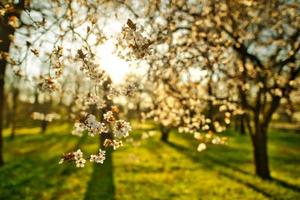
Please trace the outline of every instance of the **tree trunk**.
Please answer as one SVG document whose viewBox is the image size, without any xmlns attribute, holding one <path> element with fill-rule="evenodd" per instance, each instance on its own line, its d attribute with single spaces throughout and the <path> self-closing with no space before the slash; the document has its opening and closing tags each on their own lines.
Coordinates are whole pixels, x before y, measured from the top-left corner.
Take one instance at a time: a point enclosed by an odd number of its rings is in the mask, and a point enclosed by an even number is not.
<svg viewBox="0 0 300 200">
<path fill-rule="evenodd" d="M 106 139 L 108 139 L 112 140 L 113 138 L 113 136 L 111 132 L 107 132 L 109 133 L 101 133 L 100 136 L 100 148 L 103 149 L 105 148 L 104 143 Z"/>
<path fill-rule="evenodd" d="M 245 117 L 244 115 L 239 115 L 234 118 L 235 122 L 234 124 L 234 128 L 236 132 L 242 134 L 240 135 L 245 135 L 246 133 L 246 129 L 245 122 L 246 124 Z"/>
<path fill-rule="evenodd" d="M 19 90 L 18 88 L 14 88 L 13 93 L 12 109 L 11 120 L 11 133 L 10 137 L 12 140 L 15 136 L 16 122 L 16 117 L 17 103 L 19 95 Z"/>
<path fill-rule="evenodd" d="M 6 94 L 4 94 L 4 104 L 3 102 L 5 110 L 3 111 L 5 114 L 5 115 L 3 114 L 4 119 L 3 120 L 3 127 L 10 127 L 11 121 L 11 114 L 9 102 L 9 96 Z"/>
<path fill-rule="evenodd" d="M 235 132 L 238 132 L 238 118 L 236 115 L 234 118 L 234 125 L 233 123 L 234 127 Z"/>
<path fill-rule="evenodd" d="M 42 120 L 41 123 L 41 134 L 44 134 L 46 131 L 48 126 L 48 122 L 44 120 Z"/>
<path fill-rule="evenodd" d="M 166 142 L 168 142 L 168 138 L 170 130 L 169 129 L 169 128 L 162 125 L 160 125 L 161 137 L 161 141 Z"/>
<path fill-rule="evenodd" d="M 271 179 L 270 173 L 268 160 L 267 143 L 267 128 L 262 126 L 263 125 L 258 125 L 255 131 L 255 134 L 251 136 L 254 152 L 254 157 L 255 169 L 256 175 L 257 175 L 263 179 Z"/>
<path fill-rule="evenodd" d="M 245 124 L 245 119 L 244 121 L 245 116 L 243 115 L 241 116 L 240 125 L 240 134 L 242 135 L 246 135 Z"/>
<path fill-rule="evenodd" d="M 0 24 L 0 52 L 9 54 L 10 43 L 11 43 L 9 36 L 14 34 L 15 30 L 14 28 L 9 25 L 8 20 L 9 22 L 9 17 L 14 16 L 18 18 L 19 20 L 21 11 L 26 7 L 24 6 L 29 6 L 29 0 L 28 2 L 24 0 L 20 0 L 15 5 L 14 9 L 12 9 L 6 12 L 5 15 L 1 17 Z M 1 58 L 3 59 L 0 59 L 0 166 L 4 164 L 3 157 L 3 138 L 2 133 L 3 125 L 3 121 L 4 99 L 4 85 L 5 81 L 4 81 L 7 62 L 5 58 Z"/>
<path fill-rule="evenodd" d="M 3 116 L 4 104 L 5 98 L 4 93 L 5 79 L 4 81 L 5 75 L 6 66 L 7 62 L 6 59 L 2 58 L 1 60 L 0 58 L 0 166 L 4 164 L 3 155 L 3 137 L 2 133 L 3 125 Z M 8 53 L 9 51 L 10 42 L 9 37 L 10 31 L 7 31 L 3 28 L 7 28 L 1 24 L 0 31 L 0 40 L 2 40 L 2 42 L 0 44 L 0 51 L 5 52 L 3 53 Z"/>
<path fill-rule="evenodd" d="M 5 74 L 6 62 L 4 60 L 0 60 L 0 166 L 4 164 L 3 153 L 3 137 L 2 133 L 3 123 L 3 119 L 4 101 L 4 78 Z"/>
</svg>

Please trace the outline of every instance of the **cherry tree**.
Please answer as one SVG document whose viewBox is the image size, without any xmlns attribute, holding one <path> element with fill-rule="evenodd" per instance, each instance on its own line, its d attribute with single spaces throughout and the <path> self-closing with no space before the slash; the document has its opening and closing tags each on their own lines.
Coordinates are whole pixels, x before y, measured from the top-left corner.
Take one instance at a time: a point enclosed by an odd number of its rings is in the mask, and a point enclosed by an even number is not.
<svg viewBox="0 0 300 200">
<path fill-rule="evenodd" d="M 153 9 L 153 13 L 156 17 L 153 23 L 159 28 L 154 29 L 153 34 L 157 35 L 156 45 L 166 50 L 161 55 L 167 59 L 158 59 L 150 64 L 157 63 L 152 69 L 156 74 L 159 69 L 164 77 L 170 70 L 173 74 L 166 78 L 166 84 L 173 88 L 177 81 L 173 82 L 168 80 L 179 74 L 185 73 L 189 70 L 199 71 L 201 75 L 193 74 L 208 81 L 212 87 L 207 91 L 208 97 L 201 99 L 216 105 L 220 105 L 220 109 L 229 119 L 223 121 L 230 122 L 231 117 L 238 114 L 244 116 L 249 134 L 251 138 L 254 150 L 254 159 L 256 174 L 265 179 L 270 179 L 270 173 L 267 152 L 267 135 L 270 122 L 274 113 L 282 103 L 288 104 L 297 103 L 297 88 L 299 88 L 299 76 L 300 72 L 299 61 L 300 37 L 299 24 L 299 1 L 269 1 L 265 2 L 245 1 L 198 1 L 178 1 L 162 2 Z M 178 90 L 177 95 L 184 96 L 185 92 Z"/>
<path fill-rule="evenodd" d="M 62 92 L 61 80 L 65 78 L 70 68 L 76 68 L 89 83 L 89 89 L 81 94 L 78 99 L 79 110 L 74 127 L 73 134 L 80 135 L 85 131 L 91 136 L 102 135 L 109 131 L 114 139 L 102 141 L 104 147 L 112 146 L 116 148 L 120 146 L 123 138 L 127 137 L 131 129 L 130 124 L 122 119 L 117 119 L 118 108 L 114 107 L 111 100 L 116 96 L 131 94 L 135 88 L 127 84 L 117 88 L 111 83 L 109 75 L 99 64 L 98 47 L 109 39 L 119 43 L 118 49 L 126 51 L 128 57 L 142 58 L 146 53 L 147 49 L 145 45 L 149 41 L 135 29 L 132 22 L 126 19 L 137 15 L 128 3 L 123 1 L 111 1 L 103 0 L 87 1 L 83 0 L 39 1 L 29 1 L 25 0 L 15 1 L 8 0 L 0 3 L 1 29 L 0 45 L 1 55 L 0 63 L 1 75 L 0 90 L 1 114 L 3 109 L 4 79 L 6 66 L 15 68 L 16 75 L 26 80 L 35 82 L 39 93 L 46 95 L 58 94 Z M 77 167 L 83 167 L 86 161 L 82 154 L 81 149 L 64 155 L 61 161 L 74 161 Z M 113 35 L 106 32 L 105 23 L 109 19 L 111 24 L 122 21 L 119 32 Z M 90 156 L 90 161 L 100 163 L 105 153 L 105 149 L 100 149 L 98 154 Z M 34 63 L 36 68 L 43 68 L 41 76 L 35 76 L 27 66 Z M 54 118 L 34 112 L 33 117 L 45 121 Z M 2 142 L 2 124 L 0 128 L 0 163 L 3 164 Z M 121 17 L 117 15 L 122 12 L 129 13 Z M 91 112 L 91 107 L 96 108 L 97 112 Z M 132 45 L 134 40 L 138 42 Z M 84 105 L 79 104 L 84 101 Z M 100 115 L 98 110 L 102 110 Z M 2 113 L 0 121 L 2 123 Z"/>
<path fill-rule="evenodd" d="M 300 39 L 299 12 L 300 4 L 296 2 L 272 1 L 266 3 L 262 3 L 247 1 L 240 3 L 222 1 L 216 4 L 210 4 L 206 5 L 207 13 L 199 15 L 210 21 L 209 22 L 208 30 L 212 31 L 219 39 L 212 43 L 216 45 L 221 43 L 224 49 L 223 56 L 219 57 L 218 64 L 213 68 L 214 72 L 222 74 L 222 79 L 227 82 L 227 88 L 231 90 L 235 90 L 235 96 L 230 95 L 230 92 L 223 96 L 230 102 L 234 102 L 242 107 L 245 113 L 249 133 L 251 137 L 254 150 L 254 159 L 257 175 L 266 179 L 270 179 L 270 172 L 268 163 L 267 148 L 267 134 L 269 125 L 274 113 L 284 101 L 293 102 L 294 95 L 293 91 L 299 88 L 299 77 L 300 73 L 299 60 Z M 217 47 L 210 44 L 210 48 L 214 49 Z"/>
<path fill-rule="evenodd" d="M 149 6 L 147 17 L 145 21 L 145 29 L 149 30 L 151 37 L 151 56 L 147 57 L 148 70 L 146 84 L 150 85 L 145 92 L 148 93 L 152 100 L 152 105 L 144 117 L 154 119 L 162 128 L 162 138 L 167 140 L 167 130 L 171 128 L 176 128 L 181 132 L 185 132 L 194 133 L 196 139 L 200 140 L 200 147 L 204 147 L 206 143 L 224 144 L 227 139 L 219 137 L 213 133 L 223 131 L 228 123 L 231 113 L 225 112 L 218 118 L 211 115 L 207 114 L 207 109 L 212 101 L 208 89 L 207 84 L 210 79 L 206 70 L 199 69 L 200 60 L 198 60 L 200 53 L 197 41 L 191 40 L 190 36 L 186 34 L 186 27 L 181 27 L 180 22 L 185 23 L 185 20 L 193 21 L 194 20 L 177 11 L 176 2 L 158 2 Z M 217 109 L 222 103 L 214 102 Z M 192 7 L 194 5 L 187 3 Z M 200 135 L 199 131 L 203 132 Z"/>
</svg>

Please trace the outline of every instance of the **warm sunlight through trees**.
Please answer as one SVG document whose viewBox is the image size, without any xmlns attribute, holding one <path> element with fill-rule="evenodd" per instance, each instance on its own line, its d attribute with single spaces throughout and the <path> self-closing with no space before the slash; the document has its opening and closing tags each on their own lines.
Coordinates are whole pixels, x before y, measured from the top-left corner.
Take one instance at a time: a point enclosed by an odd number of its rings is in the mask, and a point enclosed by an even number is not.
<svg viewBox="0 0 300 200">
<path fill-rule="evenodd" d="M 126 165 L 124 174 L 141 170 L 134 167 L 137 163 L 151 172 L 151 159 L 141 145 L 146 144 L 162 163 L 181 157 L 168 149 L 175 150 L 185 158 L 201 164 L 200 156 L 218 175 L 220 165 L 244 176 L 254 173 L 260 182 L 252 185 L 234 174 L 219 173 L 225 177 L 243 183 L 266 198 L 284 199 L 281 195 L 286 193 L 289 199 L 297 199 L 299 177 L 288 176 L 288 182 L 282 180 L 281 170 L 286 166 L 278 166 L 273 158 L 277 151 L 282 163 L 287 163 L 287 175 L 300 160 L 289 161 L 300 149 L 288 139 L 293 138 L 299 142 L 299 137 L 291 134 L 300 130 L 300 5 L 298 0 L 266 0 L 262 1 L 248 0 L 47 0 L 2 0 L 0 4 L 0 166 L 4 176 L 13 156 L 18 161 L 18 155 L 36 154 L 34 150 L 25 151 L 22 137 L 37 138 L 42 147 L 47 138 L 67 147 L 53 147 L 54 153 L 61 149 L 60 156 L 55 153 L 55 164 L 66 170 L 87 167 L 81 171 L 92 169 L 88 162 L 99 164 L 94 166 L 102 169 L 99 179 L 113 175 L 112 171 L 122 165 Z M 286 188 L 273 196 L 258 187 L 269 188 L 265 184 L 273 184 Z M 113 164 L 113 155 L 119 155 L 117 165 Z M 254 169 L 244 171 L 243 167 L 252 164 Z M 169 164 L 164 164 L 162 172 L 170 170 Z M 183 188 L 188 188 L 192 180 L 188 177 L 189 183 L 184 183 Z M 161 199 L 173 199 L 169 193 Z M 158 134 L 161 140 L 153 143 Z M 258 198 L 254 193 L 249 199 Z M 234 134 L 238 128 L 241 135 Z M 58 127 L 69 127 L 60 131 Z M 133 152 L 125 157 L 128 150 Z M 190 199 L 188 194 L 182 199 Z M 288 159 L 281 158 L 285 153 Z M 294 191 L 289 194 L 285 189 Z M 51 197 L 39 197 L 46 200 Z M 118 149 L 117 154 L 111 151 Z M 242 195 L 233 198 L 240 199 Z"/>
<path fill-rule="evenodd" d="M 166 101 L 171 98 L 177 99 L 167 103 L 171 107 L 167 112 L 167 120 L 173 119 L 182 123 L 188 122 L 190 128 L 195 126 L 195 130 L 187 129 L 186 132 L 197 131 L 202 124 L 202 129 L 211 129 L 218 132 L 223 131 L 219 124 L 229 124 L 232 116 L 241 113 L 245 116 L 247 127 L 253 143 L 256 172 L 260 177 L 268 179 L 270 175 L 267 152 L 267 135 L 269 124 L 274 113 L 283 103 L 291 106 L 299 100 L 300 66 L 299 68 L 300 30 L 299 4 L 290 2 L 270 1 L 266 3 L 260 3 L 253 1 L 208 1 L 188 3 L 183 1 L 174 1 L 170 4 L 163 4 L 155 12 L 160 18 L 154 18 L 153 25 L 157 38 L 156 54 L 150 62 L 149 74 L 151 82 L 158 82 L 157 88 L 166 90 L 164 98 L 162 90 L 157 92 L 160 97 Z M 219 105 L 219 111 L 212 116 L 210 111 L 204 113 L 204 109 L 213 105 Z M 168 107 L 162 104 L 161 113 Z M 169 121 L 171 125 L 176 127 L 176 122 Z M 182 111 L 177 107 L 181 103 Z M 220 123 L 220 115 L 224 112 Z M 170 115 L 175 110 L 174 117 Z M 163 123 L 163 118 L 157 120 Z M 204 115 L 213 119 L 203 117 Z M 288 112 L 292 112 L 291 108 Z"/>
</svg>

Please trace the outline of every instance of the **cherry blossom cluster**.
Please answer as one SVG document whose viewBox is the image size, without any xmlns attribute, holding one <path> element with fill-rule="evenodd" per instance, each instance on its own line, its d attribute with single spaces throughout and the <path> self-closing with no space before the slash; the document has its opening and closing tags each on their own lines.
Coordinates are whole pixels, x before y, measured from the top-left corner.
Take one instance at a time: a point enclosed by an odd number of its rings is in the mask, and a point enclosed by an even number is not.
<svg viewBox="0 0 300 200">
<path fill-rule="evenodd" d="M 62 76 L 64 67 L 63 62 L 62 64 L 63 48 L 59 46 L 55 49 L 54 50 L 51 55 L 51 59 L 50 60 L 51 66 L 55 74 L 55 75 L 57 78 Z"/>
<path fill-rule="evenodd" d="M 37 86 L 40 91 L 42 92 L 46 92 L 51 93 L 57 91 L 61 90 L 60 89 L 60 85 L 57 81 L 57 80 L 50 77 L 46 77 L 42 76 L 40 77 L 39 77 Z"/>
<path fill-rule="evenodd" d="M 104 120 L 106 120 L 108 122 L 114 122 L 115 120 L 115 118 L 112 111 L 107 111 L 109 112 L 104 113 L 103 118 L 104 116 Z"/>
<path fill-rule="evenodd" d="M 72 132 L 73 135 L 76 135 L 81 136 L 83 131 L 87 131 L 90 136 L 94 136 L 98 134 L 98 135 L 102 133 L 108 132 L 108 127 L 105 123 L 97 121 L 96 117 L 92 114 L 88 114 L 87 116 L 82 119 L 78 122 L 75 123 L 74 128 Z M 113 125 L 113 133 L 115 138 L 119 139 L 126 138 L 129 134 L 129 133 L 132 129 L 129 122 L 127 122 L 123 120 L 115 120 L 115 118 L 112 111 L 108 111 L 103 115 L 106 122 L 114 124 Z"/>
<path fill-rule="evenodd" d="M 74 162 L 76 166 L 76 167 L 81 168 L 83 168 L 85 165 L 86 161 L 87 160 L 83 158 L 83 154 L 81 150 L 79 148 L 77 151 L 71 152 L 64 155 L 59 162 L 59 164 L 61 164 L 66 161 L 70 162 Z"/>
<path fill-rule="evenodd" d="M 128 136 L 130 131 L 132 130 L 129 122 L 127 122 L 123 120 L 117 120 L 114 125 L 113 132 L 114 136 L 118 139 L 124 138 Z"/>
<path fill-rule="evenodd" d="M 89 136 L 93 136 L 103 134 L 109 132 L 111 129 L 114 139 L 106 139 L 103 144 L 104 148 L 112 147 L 114 150 L 122 146 L 123 144 L 121 139 L 128 137 L 129 133 L 132 129 L 130 123 L 123 120 L 116 120 L 115 113 L 119 113 L 119 109 L 115 106 L 112 106 L 110 110 L 103 114 L 103 123 L 97 120 L 95 115 L 87 114 L 74 124 L 74 129 L 72 130 L 72 134 L 78 136 L 82 136 L 86 130 Z M 100 149 L 98 155 L 90 155 L 90 161 L 103 164 L 105 157 L 105 151 Z M 64 156 L 62 159 L 65 160 Z"/>
<path fill-rule="evenodd" d="M 79 122 L 75 122 L 73 129 L 71 133 L 73 135 L 81 137 L 82 136 L 84 131 L 85 131 L 85 126 L 84 124 Z"/>
<path fill-rule="evenodd" d="M 87 160 L 88 160 L 91 162 L 100 163 L 98 164 L 103 164 L 105 159 L 105 150 L 103 150 L 99 149 L 99 152 L 96 154 L 94 154 L 90 155 L 89 159 L 85 159 L 83 155 L 83 152 L 79 149 L 73 152 L 70 152 L 66 154 L 63 155 L 59 162 L 59 164 L 61 164 L 65 162 L 74 162 L 77 168 L 82 168 L 84 167 Z"/>
<path fill-rule="evenodd" d="M 131 82 L 130 81 L 126 82 L 122 87 L 121 90 L 121 94 L 125 96 L 131 97 L 135 95 L 134 94 L 137 92 L 138 88 L 137 83 L 135 82 Z"/>
<path fill-rule="evenodd" d="M 91 56 L 88 55 L 90 54 L 84 53 L 85 52 L 81 49 L 80 48 L 77 52 L 76 60 L 82 61 L 81 62 L 80 70 L 84 72 L 87 77 L 91 79 L 90 80 L 94 81 L 94 83 L 100 85 L 107 80 L 108 76 L 105 70 L 101 69 L 100 65 L 95 62 Z"/>
<path fill-rule="evenodd" d="M 89 135 L 93 137 L 94 136 L 98 134 L 104 133 L 108 131 L 108 130 L 105 124 L 98 121 L 97 120 L 95 116 L 91 114 L 86 115 L 88 116 L 83 117 L 80 121 L 75 123 L 74 128 L 72 132 L 73 135 L 81 136 L 83 131 L 87 131 Z"/>
<path fill-rule="evenodd" d="M 106 106 L 105 101 L 98 96 L 93 94 L 89 94 L 86 98 L 85 96 L 83 100 L 85 106 L 89 107 L 90 106 L 94 105 L 98 108 L 96 109 L 101 109 L 105 107 Z"/>
<path fill-rule="evenodd" d="M 150 54 L 150 46 L 152 42 L 141 34 L 141 33 L 138 29 L 135 23 L 133 23 L 129 18 L 127 22 L 127 23 L 122 29 L 121 35 L 119 36 L 117 46 L 117 52 L 120 57 L 127 60 L 134 59 L 141 59 Z"/>
<path fill-rule="evenodd" d="M 99 153 L 95 155 L 91 155 L 90 158 L 90 162 L 93 162 L 103 164 L 103 163 L 105 159 L 105 150 L 103 150 L 99 149 Z"/>
<path fill-rule="evenodd" d="M 109 146 L 113 147 L 114 150 L 118 149 L 119 147 L 123 146 L 123 142 L 120 140 L 106 139 L 104 142 L 104 146 L 107 147 L 111 147 Z"/>
<path fill-rule="evenodd" d="M 109 92 L 107 96 L 110 99 L 114 98 L 112 97 L 123 96 L 132 97 L 136 93 L 138 88 L 137 89 L 137 84 L 134 82 L 127 82 L 119 86 L 115 86 L 109 85 Z"/>
<path fill-rule="evenodd" d="M 88 113 L 89 108 L 91 108 L 93 107 L 99 110 L 100 110 L 106 107 L 107 105 L 107 104 L 104 99 L 97 95 L 92 93 L 88 93 L 87 95 L 78 94 L 76 95 L 74 103 L 75 103 L 72 107 L 72 117 L 75 119 L 78 113 L 82 116 L 86 116 Z"/>
</svg>

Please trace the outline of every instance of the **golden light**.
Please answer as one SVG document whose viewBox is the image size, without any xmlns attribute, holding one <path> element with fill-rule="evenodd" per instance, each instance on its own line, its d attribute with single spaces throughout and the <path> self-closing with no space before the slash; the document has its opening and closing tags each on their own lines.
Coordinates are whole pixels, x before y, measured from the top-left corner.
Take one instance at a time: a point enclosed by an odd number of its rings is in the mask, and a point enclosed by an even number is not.
<svg viewBox="0 0 300 200">
<path fill-rule="evenodd" d="M 109 75 L 114 83 L 121 83 L 127 73 L 129 73 L 129 63 L 124 60 L 123 60 L 117 56 L 114 52 L 115 46 L 112 40 L 107 40 L 104 44 L 99 47 L 99 52 L 98 50 L 100 61 L 99 59 L 100 65 Z"/>
</svg>

